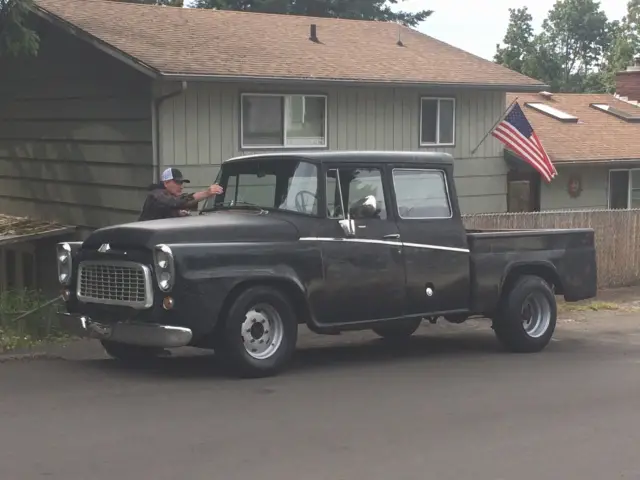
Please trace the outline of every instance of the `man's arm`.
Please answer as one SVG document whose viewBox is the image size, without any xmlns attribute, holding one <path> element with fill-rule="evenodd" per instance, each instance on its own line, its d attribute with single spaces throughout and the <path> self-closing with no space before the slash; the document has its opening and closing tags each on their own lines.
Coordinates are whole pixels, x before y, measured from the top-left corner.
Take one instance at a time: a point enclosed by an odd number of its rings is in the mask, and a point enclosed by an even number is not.
<svg viewBox="0 0 640 480">
<path fill-rule="evenodd" d="M 165 190 L 158 190 L 154 196 L 157 203 L 166 208 L 185 210 L 197 205 L 201 201 L 218 194 L 222 193 L 223 189 L 217 185 L 213 185 L 206 190 L 192 194 L 183 195 L 179 197 L 175 197 Z"/>
</svg>

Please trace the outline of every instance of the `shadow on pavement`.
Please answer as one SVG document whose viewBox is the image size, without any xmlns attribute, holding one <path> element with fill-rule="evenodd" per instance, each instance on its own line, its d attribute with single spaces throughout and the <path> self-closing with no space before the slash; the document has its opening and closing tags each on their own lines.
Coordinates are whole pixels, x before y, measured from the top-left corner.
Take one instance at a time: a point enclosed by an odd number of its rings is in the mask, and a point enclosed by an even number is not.
<svg viewBox="0 0 640 480">
<path fill-rule="evenodd" d="M 329 371 L 337 369 L 347 369 L 361 365 L 383 364 L 417 360 L 439 359 L 451 357 L 459 358 L 462 356 L 480 358 L 491 358 L 495 356 L 506 355 L 491 334 L 482 335 L 470 333 L 451 336 L 414 336 L 401 343 L 389 343 L 379 339 L 350 343 L 315 346 L 303 346 L 297 349 L 292 365 L 284 375 L 291 374 L 308 373 L 312 371 Z M 179 356 L 149 360 L 143 364 L 131 366 L 112 359 L 84 360 L 73 363 L 89 368 L 128 375 L 151 375 L 164 377 L 185 379 L 207 377 L 228 377 L 227 373 L 213 352 L 188 356 Z"/>
</svg>

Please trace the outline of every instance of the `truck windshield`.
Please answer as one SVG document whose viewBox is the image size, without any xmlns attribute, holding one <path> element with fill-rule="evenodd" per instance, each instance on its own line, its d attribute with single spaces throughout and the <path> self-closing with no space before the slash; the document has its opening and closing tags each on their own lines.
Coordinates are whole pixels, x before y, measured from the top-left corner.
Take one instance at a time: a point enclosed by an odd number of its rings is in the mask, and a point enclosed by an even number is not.
<svg viewBox="0 0 640 480">
<path fill-rule="evenodd" d="M 292 159 L 275 159 L 266 159 L 239 161 L 223 165 L 216 182 L 224 188 L 224 194 L 208 199 L 203 207 L 203 211 L 209 211 L 222 208 L 245 208 L 253 206 L 268 210 L 281 210 L 316 216 L 318 212 L 318 171 L 317 166 L 309 162 Z"/>
</svg>

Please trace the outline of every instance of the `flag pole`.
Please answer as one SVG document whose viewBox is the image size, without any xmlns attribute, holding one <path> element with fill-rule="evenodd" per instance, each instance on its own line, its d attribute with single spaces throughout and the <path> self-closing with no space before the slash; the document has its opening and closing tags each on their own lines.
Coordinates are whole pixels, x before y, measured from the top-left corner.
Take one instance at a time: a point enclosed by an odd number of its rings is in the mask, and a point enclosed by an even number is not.
<svg viewBox="0 0 640 480">
<path fill-rule="evenodd" d="M 506 116 L 513 106 L 517 101 L 519 97 L 516 97 L 507 108 L 491 128 L 484 136 L 477 146 L 471 151 L 471 155 L 474 155 L 490 134 L 495 128 Z"/>
</svg>

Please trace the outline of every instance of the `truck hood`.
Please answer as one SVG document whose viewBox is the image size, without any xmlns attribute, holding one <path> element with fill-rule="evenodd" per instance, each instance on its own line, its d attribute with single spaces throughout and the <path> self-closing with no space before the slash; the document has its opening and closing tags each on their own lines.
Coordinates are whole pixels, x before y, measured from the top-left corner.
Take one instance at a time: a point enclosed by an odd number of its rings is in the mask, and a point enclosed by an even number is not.
<svg viewBox="0 0 640 480">
<path fill-rule="evenodd" d="M 262 214 L 257 212 L 220 211 L 198 216 L 146 221 L 106 227 L 95 231 L 84 241 L 83 248 L 95 249 L 107 243 L 114 247 L 141 247 L 152 248 L 158 244 L 242 242 L 294 241 L 299 238 L 298 231 L 293 224 L 272 213 Z"/>
</svg>

